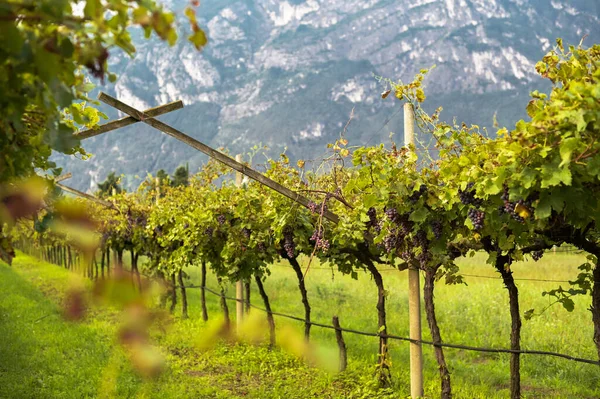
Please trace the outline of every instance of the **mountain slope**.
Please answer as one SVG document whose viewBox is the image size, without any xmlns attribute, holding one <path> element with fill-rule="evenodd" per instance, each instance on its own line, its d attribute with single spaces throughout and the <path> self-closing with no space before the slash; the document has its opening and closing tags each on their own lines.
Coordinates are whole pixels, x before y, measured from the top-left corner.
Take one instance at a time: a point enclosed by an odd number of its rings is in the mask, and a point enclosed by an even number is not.
<svg viewBox="0 0 600 399">
<path fill-rule="evenodd" d="M 535 73 L 534 65 L 553 44 L 556 37 L 562 37 L 566 43 L 578 43 L 583 35 L 589 35 L 585 42 L 589 44 L 600 41 L 600 3 L 584 0 L 342 0 L 204 0 L 198 11 L 209 34 L 209 46 L 200 54 L 183 41 L 171 48 L 155 40 L 136 39 L 138 51 L 133 60 L 116 53 L 111 56 L 112 70 L 120 76 L 116 84 L 102 89 L 129 104 L 143 109 L 179 99 L 183 100 L 187 107 L 162 119 L 196 138 L 215 147 L 225 146 L 233 152 L 247 151 L 256 144 L 266 145 L 275 156 L 285 148 L 292 158 L 318 158 L 325 150 L 325 144 L 337 138 L 354 108 L 354 118 L 346 134 L 353 145 L 388 141 L 390 132 L 401 134 L 402 119 L 397 102 L 380 100 L 381 89 L 373 75 L 408 81 L 421 69 L 436 65 L 426 80 L 429 107 L 444 106 L 443 116 L 490 127 L 495 112 L 501 124 L 508 125 L 523 117 L 530 88 L 548 88 Z M 66 170 L 74 172 L 72 184 L 84 189 L 91 188 L 111 170 L 128 175 L 127 183 L 134 186 L 149 172 L 164 168 L 171 173 L 178 165 L 188 162 L 194 171 L 204 159 L 200 154 L 171 138 L 139 124 L 86 141 L 83 146 L 95 155 L 87 162 L 59 157 Z M 188 3 L 183 0 L 172 0 L 166 3 L 175 10 L 182 10 Z"/>
</svg>

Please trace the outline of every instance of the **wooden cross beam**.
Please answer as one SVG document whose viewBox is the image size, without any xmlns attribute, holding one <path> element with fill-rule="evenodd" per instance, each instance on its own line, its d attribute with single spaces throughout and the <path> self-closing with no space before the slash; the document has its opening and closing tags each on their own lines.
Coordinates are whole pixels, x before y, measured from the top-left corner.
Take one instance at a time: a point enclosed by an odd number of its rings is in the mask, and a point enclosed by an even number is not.
<svg viewBox="0 0 600 399">
<path fill-rule="evenodd" d="M 55 183 L 59 183 L 60 182 L 71 178 L 72 177 L 72 173 L 70 172 L 63 175 L 56 177 L 54 180 Z"/>
<path fill-rule="evenodd" d="M 138 110 L 106 94 L 101 92 L 98 99 L 103 102 L 129 115 L 137 121 L 143 122 L 162 132 L 167 134 L 181 141 L 195 149 L 245 175 L 274 190 L 300 204 L 308 208 L 310 201 L 305 197 L 272 180 L 260 173 L 195 139 L 172 127 L 152 117 L 152 115 Z M 323 214 L 324 217 L 335 223 L 339 222 L 339 217 L 330 211 L 326 210 Z"/>
<path fill-rule="evenodd" d="M 59 183 L 55 181 L 55 185 L 65 191 L 97 203 L 109 208 L 115 208 L 114 204 L 110 202 L 103 200 L 91 195 L 75 189 L 64 185 Z"/>
<path fill-rule="evenodd" d="M 98 126 L 98 127 L 74 133 L 75 138 L 82 140 L 92 137 L 114 130 L 140 122 L 140 120 L 130 116 Z M 183 108 L 184 106 L 182 101 L 176 101 L 165 105 L 164 105 L 146 110 L 143 114 L 152 117 L 158 116 Z"/>
</svg>

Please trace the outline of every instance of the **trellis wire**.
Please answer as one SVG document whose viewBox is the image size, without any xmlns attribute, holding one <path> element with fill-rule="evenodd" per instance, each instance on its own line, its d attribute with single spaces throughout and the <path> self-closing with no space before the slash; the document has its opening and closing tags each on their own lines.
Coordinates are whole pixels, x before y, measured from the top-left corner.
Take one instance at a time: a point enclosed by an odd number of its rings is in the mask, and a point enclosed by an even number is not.
<svg viewBox="0 0 600 399">
<path fill-rule="evenodd" d="M 414 343 L 418 343 L 438 347 L 445 347 L 455 349 L 461 349 L 470 351 L 492 353 L 504 353 L 508 354 L 515 353 L 531 355 L 541 355 L 557 357 L 572 361 L 600 366 L 600 361 L 582 358 L 555 352 L 535 350 L 516 350 L 501 348 L 490 348 L 448 343 L 436 343 L 432 341 L 422 340 L 415 340 L 407 337 L 403 337 L 391 334 L 381 334 L 345 328 L 341 327 L 337 328 L 331 325 L 312 321 L 308 321 L 300 317 L 295 316 L 273 311 L 269 312 L 263 308 L 250 304 L 252 308 L 277 316 L 298 321 L 322 328 L 341 331 L 353 334 L 374 337 L 379 337 L 384 336 L 391 339 Z M 237 299 L 226 295 L 223 295 L 207 287 L 195 286 L 186 286 L 186 288 L 201 288 L 214 295 L 232 301 L 237 301 Z"/>
<path fill-rule="evenodd" d="M 454 349 L 461 349 L 470 351 L 490 353 L 504 353 L 509 354 L 516 353 L 530 355 L 540 355 L 557 357 L 572 361 L 600 366 L 600 361 L 593 360 L 550 351 L 532 350 L 516 350 L 501 348 L 496 348 L 478 347 L 467 345 L 428 341 L 426 340 L 418 340 L 391 334 L 383 334 L 363 331 L 341 327 L 337 328 L 332 325 L 307 320 L 303 318 L 279 312 L 269 311 L 253 304 L 246 304 L 255 309 L 277 316 L 301 322 L 322 328 L 340 331 L 357 335 L 373 337 L 386 337 L 390 339 L 414 343 L 418 343 L 436 347 L 444 347 Z M 218 297 L 228 300 L 238 302 L 238 299 L 224 295 L 208 287 L 204 287 L 195 285 L 186 285 L 185 289 L 202 289 Z M 561 282 L 559 280 L 527 279 L 537 281 L 544 281 Z M 499 277 L 470 275 L 474 277 L 491 278 L 497 278 Z M 151 279 L 151 276 L 141 273 L 140 274 Z M 398 270 L 389 268 L 384 270 Z M 174 287 L 179 289 L 179 286 Z"/>
</svg>

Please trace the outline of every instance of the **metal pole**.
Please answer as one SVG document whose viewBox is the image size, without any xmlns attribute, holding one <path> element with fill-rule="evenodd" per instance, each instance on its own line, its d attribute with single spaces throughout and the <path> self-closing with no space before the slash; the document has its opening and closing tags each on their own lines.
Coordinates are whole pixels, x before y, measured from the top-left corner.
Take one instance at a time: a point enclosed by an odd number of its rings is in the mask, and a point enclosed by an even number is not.
<svg viewBox="0 0 600 399">
<path fill-rule="evenodd" d="M 244 287 L 243 282 L 241 279 L 236 282 L 236 323 L 238 330 L 239 330 L 243 322 L 244 316 Z M 236 172 L 235 182 L 237 187 L 242 187 L 243 176 L 241 172 Z M 236 161 L 240 163 L 242 162 L 242 155 L 238 154 L 235 158 Z"/>
<path fill-rule="evenodd" d="M 408 278 L 409 292 L 408 296 L 409 302 L 409 335 L 411 339 L 418 340 L 422 340 L 421 317 L 420 290 L 420 276 L 418 268 L 413 265 L 409 265 L 408 274 Z M 411 386 L 411 398 L 416 399 L 424 396 L 423 383 L 423 368 L 422 345 L 419 343 L 410 343 L 410 364 Z M 404 146 L 415 146 L 415 138 L 414 134 L 415 119 L 414 110 L 412 104 L 406 103 L 404 106 Z"/>
</svg>

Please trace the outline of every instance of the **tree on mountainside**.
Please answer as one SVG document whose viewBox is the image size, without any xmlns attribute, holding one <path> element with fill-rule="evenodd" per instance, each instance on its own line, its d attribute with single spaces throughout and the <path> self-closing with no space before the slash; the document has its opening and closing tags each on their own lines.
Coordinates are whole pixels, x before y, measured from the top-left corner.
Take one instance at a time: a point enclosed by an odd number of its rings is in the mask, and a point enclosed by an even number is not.
<svg viewBox="0 0 600 399">
<path fill-rule="evenodd" d="M 173 175 L 173 178 L 171 183 L 172 187 L 185 186 L 189 185 L 189 171 L 187 166 L 179 166 L 175 171 Z"/>
<path fill-rule="evenodd" d="M 120 182 L 120 178 L 115 175 L 117 174 L 113 171 L 109 173 L 105 181 L 101 183 L 98 183 L 99 195 L 101 197 L 106 197 L 112 195 L 114 190 L 115 195 L 123 192 Z"/>
<path fill-rule="evenodd" d="M 161 169 L 157 172 L 156 177 L 159 181 L 161 185 L 166 184 L 170 184 L 170 179 L 171 181 L 169 174 L 163 169 Z"/>
</svg>

